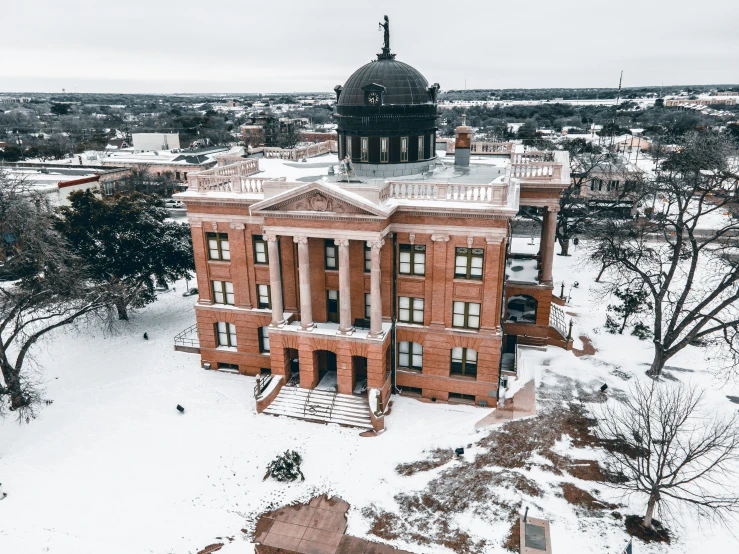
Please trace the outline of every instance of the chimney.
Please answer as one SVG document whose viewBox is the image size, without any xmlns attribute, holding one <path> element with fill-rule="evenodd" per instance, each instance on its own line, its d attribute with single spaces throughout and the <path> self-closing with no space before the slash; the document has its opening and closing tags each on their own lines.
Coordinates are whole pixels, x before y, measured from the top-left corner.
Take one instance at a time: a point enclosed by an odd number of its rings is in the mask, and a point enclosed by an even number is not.
<svg viewBox="0 0 739 554">
<path fill-rule="evenodd" d="M 472 129 L 466 125 L 466 115 L 462 114 L 462 125 L 455 129 L 455 166 L 469 166 L 470 154 L 470 149 L 472 134 Z"/>
</svg>

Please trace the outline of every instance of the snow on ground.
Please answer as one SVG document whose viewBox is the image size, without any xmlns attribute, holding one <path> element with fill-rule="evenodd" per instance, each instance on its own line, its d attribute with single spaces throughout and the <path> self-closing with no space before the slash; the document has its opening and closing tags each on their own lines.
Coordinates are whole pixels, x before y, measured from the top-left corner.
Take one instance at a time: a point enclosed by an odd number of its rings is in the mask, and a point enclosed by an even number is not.
<svg viewBox="0 0 739 554">
<path fill-rule="evenodd" d="M 324 493 L 340 495 L 351 504 L 348 533 L 362 537 L 370 530 L 362 509 L 369 506 L 397 514 L 396 494 L 421 490 L 444 470 L 461 467 L 483 451 L 476 443 L 491 431 L 474 432 L 473 425 L 490 411 L 461 405 L 428 404 L 396 396 L 385 434 L 374 438 L 360 438 L 357 430 L 255 414 L 252 377 L 200 370 L 197 355 L 174 352 L 172 337 L 194 321 L 193 298 L 183 298 L 184 282 L 175 290 L 162 294 L 157 302 L 139 313 L 113 337 L 97 331 L 59 331 L 37 351 L 51 405 L 42 408 L 39 418 L 21 427 L 10 417 L 0 422 L 0 480 L 8 497 L 0 502 L 0 552 L 100 553 L 194 553 L 222 537 L 235 538 L 223 552 L 252 552 L 241 529 L 249 529 L 262 511 Z M 547 352 L 528 350 L 523 354 L 536 375 L 539 392 L 572 380 L 592 389 L 594 383 L 609 383 L 609 396 L 628 387 L 628 379 L 643 379 L 652 346 L 628 335 L 616 336 L 602 332 L 606 304 L 595 295 L 594 269 L 582 266 L 578 246 L 571 257 L 555 257 L 555 291 L 563 279 L 572 300 L 566 311 L 577 314 L 575 333 L 588 335 L 598 351 L 593 357 L 579 357 L 551 346 Z M 555 493 L 562 478 L 542 468 L 549 462 L 537 454 L 526 476 L 547 492 L 534 502 L 532 516 L 551 518 L 554 550 L 582 554 L 598 551 L 620 552 L 628 540 L 621 523 L 609 517 L 585 517 Z M 725 397 L 739 394 L 739 386 L 714 379 L 700 349 L 690 348 L 669 362 L 674 378 L 706 388 L 710 408 L 720 413 L 737 409 Z M 700 530 L 688 513 L 672 547 L 636 544 L 636 552 L 739 551 L 739 541 L 723 528 L 709 525 Z M 263 479 L 267 462 L 288 448 L 297 450 L 304 456 L 305 483 L 287 485 Z M 505 552 L 500 545 L 510 526 L 503 517 L 473 515 L 456 520 L 472 536 L 493 541 L 486 552 Z M 426 459 L 428 450 L 471 445 L 462 460 L 452 459 L 443 466 L 404 477 L 395 472 L 396 465 Z M 565 435 L 551 449 L 579 460 L 597 459 L 603 453 L 590 449 L 575 449 Z M 619 502 L 619 494 L 600 484 L 566 477 L 606 501 Z M 443 547 L 404 546 L 413 552 L 451 552 Z M 498 495 L 512 506 L 521 499 L 504 487 Z M 643 508 L 634 497 L 622 513 L 637 513 Z M 182 416 L 174 409 L 178 403 L 186 408 Z M 577 279 L 579 288 L 569 287 Z"/>
<path fill-rule="evenodd" d="M 254 378 L 200 370 L 197 355 L 174 352 L 172 337 L 194 321 L 193 298 L 182 298 L 185 283 L 138 314 L 114 337 L 95 330 L 91 336 L 73 332 L 60 332 L 38 352 L 38 361 L 45 369 L 47 397 L 54 400 L 35 421 L 19 427 L 11 417 L 0 422 L 0 480 L 8 497 L 0 502 L 0 552 L 100 553 L 144 553 L 195 552 L 228 535 L 242 542 L 248 518 L 274 507 L 313 496 L 316 491 L 341 495 L 352 504 L 349 533 L 360 517 L 357 507 L 392 496 L 405 481 L 393 472 L 397 463 L 421 458 L 423 450 L 434 446 L 457 447 L 474 434 L 473 424 L 490 411 L 467 406 L 431 405 L 404 398 L 396 399 L 386 433 L 376 438 L 361 438 L 358 430 L 257 415 L 253 397 Z M 267 462 L 288 448 L 302 452 L 306 482 L 290 486 L 263 479 Z M 186 408 L 182 415 L 175 410 L 178 403 Z"/>
</svg>

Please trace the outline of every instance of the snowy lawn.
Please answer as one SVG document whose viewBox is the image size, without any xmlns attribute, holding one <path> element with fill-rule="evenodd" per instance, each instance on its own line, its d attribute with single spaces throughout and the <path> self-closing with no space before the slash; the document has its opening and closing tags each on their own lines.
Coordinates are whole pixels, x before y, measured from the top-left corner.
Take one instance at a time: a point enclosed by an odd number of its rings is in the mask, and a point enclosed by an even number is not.
<svg viewBox="0 0 739 554">
<path fill-rule="evenodd" d="M 105 553 L 195 553 L 209 544 L 235 539 L 222 553 L 252 552 L 245 535 L 261 512 L 323 493 L 339 495 L 350 503 L 348 534 L 375 539 L 377 535 L 413 552 L 503 552 L 514 512 L 528 505 L 532 516 L 550 518 L 554 551 L 581 554 L 604 551 L 618 554 L 629 539 L 614 513 L 641 513 L 643 506 L 637 502 L 613 510 L 603 504 L 622 504 L 619 493 L 592 479 L 592 460 L 599 460 L 604 453 L 582 441 L 585 417 L 601 398 L 597 388 L 607 382 L 609 402 L 627 388 L 631 379 L 644 379 L 652 345 L 630 336 L 607 335 L 602 329 L 606 305 L 592 293 L 595 269 L 581 267 L 577 248 L 571 258 L 555 257 L 555 292 L 564 278 L 566 293 L 575 279 L 580 282 L 566 311 L 577 314 L 575 332 L 590 337 L 598 353 L 584 358 L 551 346 L 547 352 L 527 350 L 525 357 L 536 373 L 541 414 L 551 414 L 476 433 L 472 426 L 490 410 L 456 405 L 427 404 L 396 396 L 385 434 L 375 438 L 360 438 L 358 430 L 255 415 L 252 378 L 199 369 L 199 356 L 173 351 L 172 336 L 194 322 L 193 298 L 183 298 L 184 283 L 138 314 L 113 337 L 87 330 L 59 332 L 36 351 L 52 406 L 44 406 L 38 419 L 20 427 L 10 416 L 0 423 L 0 480 L 8 497 L 0 502 L 0 552 Z M 739 541 L 718 525 L 699 526 L 687 512 L 681 519 L 682 528 L 667 522 L 677 537 L 671 546 L 635 544 L 635 553 L 739 551 Z M 669 363 L 671 377 L 706 388 L 711 410 L 728 412 L 738 409 L 725 396 L 739 396 L 739 386 L 714 378 L 700 348 L 689 348 Z M 268 462 L 289 447 L 303 454 L 306 482 L 288 485 L 262 480 Z M 463 458 L 450 457 L 449 448 L 466 446 Z M 177 403 L 186 407 L 182 415 L 175 410 Z"/>
</svg>

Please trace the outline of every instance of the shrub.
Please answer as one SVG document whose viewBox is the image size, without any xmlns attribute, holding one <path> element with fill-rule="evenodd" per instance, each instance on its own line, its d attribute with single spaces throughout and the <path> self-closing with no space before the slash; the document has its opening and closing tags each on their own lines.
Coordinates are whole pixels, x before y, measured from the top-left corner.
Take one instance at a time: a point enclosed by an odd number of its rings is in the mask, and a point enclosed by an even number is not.
<svg viewBox="0 0 739 554">
<path fill-rule="evenodd" d="M 301 455 L 295 451 L 288 450 L 283 454 L 278 456 L 268 464 L 265 479 L 271 477 L 281 482 L 291 482 L 297 480 L 299 476 L 301 481 L 305 479 L 300 467 L 302 460 Z"/>
</svg>

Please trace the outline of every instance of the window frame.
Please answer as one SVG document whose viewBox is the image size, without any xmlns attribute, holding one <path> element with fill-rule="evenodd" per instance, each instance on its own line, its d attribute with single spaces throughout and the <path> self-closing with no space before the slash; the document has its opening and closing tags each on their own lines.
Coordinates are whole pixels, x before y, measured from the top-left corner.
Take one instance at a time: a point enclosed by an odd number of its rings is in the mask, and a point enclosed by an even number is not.
<svg viewBox="0 0 739 554">
<path fill-rule="evenodd" d="M 230 261 L 230 249 L 228 233 L 208 232 L 206 235 L 206 239 L 208 254 L 208 259 L 212 261 Z M 214 249 L 211 246 L 211 240 L 216 240 L 216 248 Z M 213 251 L 217 252 L 217 257 L 213 257 Z M 226 246 L 225 250 L 223 247 L 224 243 Z M 227 257 L 223 257 L 225 252 Z"/>
<path fill-rule="evenodd" d="M 271 302 L 271 285 L 261 284 L 257 284 L 257 305 L 258 309 L 272 309 Z M 264 296 L 261 291 L 261 287 L 266 287 L 266 295 L 268 300 L 266 304 L 262 302 L 262 297 Z"/>
<path fill-rule="evenodd" d="M 419 137 L 418 135 L 418 160 L 424 160 L 425 158 L 425 151 L 424 153 L 425 147 L 425 137 L 424 135 L 420 135 Z"/>
<path fill-rule="evenodd" d="M 215 280 L 211 281 L 212 298 L 214 304 L 231 305 L 235 305 L 235 298 L 233 286 L 233 282 Z M 221 301 L 216 300 L 219 294 L 221 295 Z M 229 294 L 227 285 L 230 285 L 231 290 Z M 229 303 L 229 295 L 231 300 Z"/>
<path fill-rule="evenodd" d="M 477 370 L 479 355 L 477 351 L 472 348 L 462 347 L 455 347 L 451 349 L 450 358 L 450 375 L 471 376 L 477 377 Z M 461 364 L 460 371 L 454 371 L 455 358 L 455 350 L 461 351 L 461 357 L 457 363 Z M 469 357 L 470 352 L 474 353 L 474 359 L 472 362 Z"/>
<path fill-rule="evenodd" d="M 217 347 L 226 348 L 237 348 L 236 328 L 234 324 L 226 322 L 220 321 L 215 323 L 215 327 L 216 343 Z M 221 336 L 225 334 L 226 340 L 226 344 L 221 343 Z M 224 325 L 223 329 L 220 328 Z"/>
<path fill-rule="evenodd" d="M 324 239 L 324 269 L 326 270 L 335 271 L 339 269 L 339 264 L 338 247 L 335 243 L 333 239 Z M 335 267 L 329 267 L 329 261 L 330 257 L 334 259 Z M 332 249 L 334 253 L 333 256 L 329 256 L 328 251 L 330 249 Z"/>
<path fill-rule="evenodd" d="M 258 265 L 262 265 L 269 264 L 269 260 L 268 247 L 267 241 L 263 239 L 263 235 L 253 235 L 252 238 L 254 253 L 254 263 Z M 259 253 L 257 249 L 258 245 L 262 245 L 264 250 L 263 252 L 264 256 L 264 261 L 258 261 Z"/>
<path fill-rule="evenodd" d="M 398 296 L 398 322 L 419 325 L 423 325 L 425 316 L 425 299 L 423 298 Z M 401 311 L 407 309 L 408 311 L 408 320 L 401 319 Z M 405 299 L 409 300 L 409 304 L 408 308 L 401 307 L 402 301 Z M 415 315 L 419 310 L 421 314 L 421 322 L 415 321 Z M 420 309 L 415 306 L 420 303 L 421 307 Z"/>
<path fill-rule="evenodd" d="M 426 245 L 406 244 L 399 244 L 398 269 L 398 275 L 419 276 L 425 276 L 426 258 Z M 402 255 L 406 252 L 410 254 L 410 258 L 409 262 L 402 262 Z M 405 263 L 409 264 L 409 271 L 407 272 L 402 271 L 402 267 Z M 416 270 L 417 265 L 423 265 L 423 272 L 419 274 Z M 423 262 L 419 263 L 416 259 L 417 255 L 418 254 L 423 256 Z"/>
<path fill-rule="evenodd" d="M 389 137 L 380 137 L 380 163 L 389 163 Z"/>
<path fill-rule="evenodd" d="M 455 301 L 453 302 L 452 323 L 452 327 L 455 328 L 479 330 L 480 326 L 481 310 L 481 303 L 473 302 Z M 461 316 L 463 317 L 463 324 L 461 325 L 456 324 L 455 320 L 455 316 Z M 477 317 L 477 326 L 470 325 L 470 318 L 474 318 Z M 477 314 L 471 314 L 469 309 L 473 306 L 477 306 Z M 460 313 L 457 309 L 461 304 L 464 310 Z"/>
<path fill-rule="evenodd" d="M 259 349 L 260 353 L 270 353 L 269 332 L 269 326 L 258 326 Z M 265 345 L 265 340 L 266 342 L 266 348 Z"/>
<path fill-rule="evenodd" d="M 364 293 L 364 313 L 365 319 L 370 319 L 371 317 L 371 293 Z"/>
<path fill-rule="evenodd" d="M 369 162 L 369 156 L 368 137 L 360 137 L 360 162 Z"/>
<path fill-rule="evenodd" d="M 405 369 L 422 371 L 423 367 L 423 346 L 419 343 L 408 341 L 398 341 L 398 366 Z M 402 356 L 408 356 L 408 363 L 404 365 L 401 361 Z M 403 345 L 406 345 L 407 352 L 403 352 Z M 415 364 L 418 358 L 419 364 Z"/>
<path fill-rule="evenodd" d="M 485 248 L 455 247 L 455 260 L 454 279 L 461 279 L 482 281 L 484 276 Z M 473 264 L 472 259 L 481 259 L 480 266 L 480 276 L 472 275 Z M 458 257 L 466 257 L 466 262 L 465 273 L 459 273 L 457 268 L 461 267 L 458 263 Z M 460 253 L 461 250 L 466 250 L 466 253 Z M 477 253 L 474 251 L 480 251 Z"/>
<path fill-rule="evenodd" d="M 371 247 L 366 240 L 364 243 L 364 273 L 371 273 L 372 260 Z"/>
<path fill-rule="evenodd" d="M 340 299 L 339 290 L 327 289 L 326 292 L 326 318 L 327 322 L 336 323 L 340 323 Z M 329 306 L 334 300 L 336 304 L 336 311 L 334 312 L 330 311 Z M 331 293 L 335 293 L 336 299 L 331 298 Z M 332 319 L 332 314 L 334 314 L 334 319 Z"/>
<path fill-rule="evenodd" d="M 351 142 L 352 137 L 348 134 L 345 139 L 346 152 L 346 156 L 351 160 L 352 160 L 352 140 Z"/>
<path fill-rule="evenodd" d="M 400 162 L 408 162 L 408 145 L 409 141 L 407 136 L 403 137 L 400 137 Z"/>
</svg>

